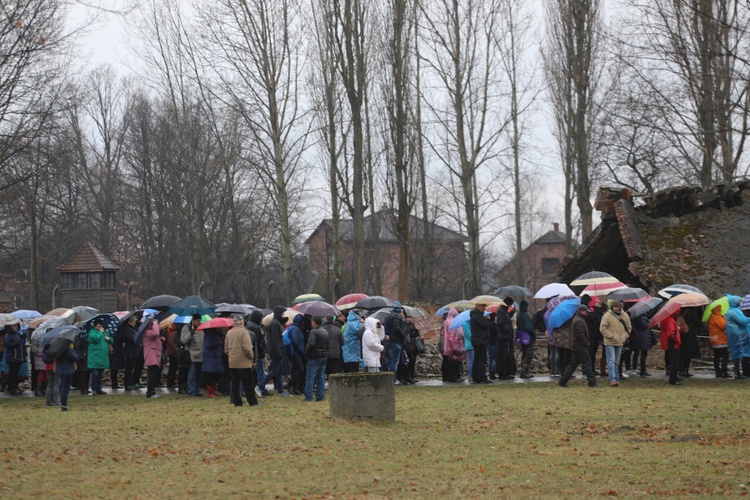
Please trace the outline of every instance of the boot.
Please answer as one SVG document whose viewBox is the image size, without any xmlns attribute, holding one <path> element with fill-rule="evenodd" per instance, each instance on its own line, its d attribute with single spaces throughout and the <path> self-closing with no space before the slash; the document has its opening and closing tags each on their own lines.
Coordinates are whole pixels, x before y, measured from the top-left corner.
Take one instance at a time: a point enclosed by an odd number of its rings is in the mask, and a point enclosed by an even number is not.
<svg viewBox="0 0 750 500">
<path fill-rule="evenodd" d="M 211 384 L 207 385 L 207 392 L 206 396 L 209 398 L 217 398 L 218 396 L 215 390 L 216 388 L 216 384 Z"/>
</svg>

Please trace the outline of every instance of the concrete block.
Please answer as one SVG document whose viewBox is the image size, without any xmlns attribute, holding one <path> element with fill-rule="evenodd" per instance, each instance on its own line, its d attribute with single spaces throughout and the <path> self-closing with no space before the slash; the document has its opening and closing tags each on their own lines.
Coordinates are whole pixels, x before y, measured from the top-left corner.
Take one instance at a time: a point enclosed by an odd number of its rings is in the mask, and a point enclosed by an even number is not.
<svg viewBox="0 0 750 500">
<path fill-rule="evenodd" d="M 352 373 L 336 374 L 329 376 L 329 415 L 333 418 L 339 418 L 378 421 L 395 421 L 395 389 L 393 372 L 379 372 L 377 373 Z"/>
</svg>

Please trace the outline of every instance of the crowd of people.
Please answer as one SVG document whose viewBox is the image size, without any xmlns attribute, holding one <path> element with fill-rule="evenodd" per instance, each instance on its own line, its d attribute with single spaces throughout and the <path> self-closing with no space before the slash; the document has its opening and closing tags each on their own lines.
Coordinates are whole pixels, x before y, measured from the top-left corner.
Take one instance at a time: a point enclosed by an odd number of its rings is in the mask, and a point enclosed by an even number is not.
<svg viewBox="0 0 750 500">
<path fill-rule="evenodd" d="M 658 344 L 664 352 L 665 373 L 671 385 L 681 385 L 684 378 L 692 377 L 691 366 L 693 360 L 701 357 L 699 338 L 704 332 L 708 336 L 713 353 L 715 378 L 729 378 L 728 361 L 731 355 L 734 379 L 746 379 L 750 374 L 750 311 L 739 310 L 740 297 L 728 296 L 728 309 L 725 313 L 720 305 L 713 307 L 709 320 L 702 323 L 703 307 L 680 307 L 664 318 L 657 329 L 649 327 L 650 315 L 642 314 L 631 317 L 627 312 L 632 303 L 622 303 L 616 300 L 605 301 L 584 295 L 573 317 L 560 326 L 549 330 L 544 319 L 547 308 L 543 307 L 530 316 L 528 303 L 525 299 L 518 304 L 509 296 L 491 313 L 486 312 L 487 304 L 478 303 L 471 309 L 469 322 L 452 329 L 452 323 L 460 312 L 452 306 L 444 316 L 439 343 L 442 360 L 441 368 L 443 382 L 485 384 L 497 379 L 531 378 L 534 346 L 539 336 L 547 339 L 546 369 L 551 376 L 559 378 L 559 386 L 567 387 L 571 377 L 579 365 L 590 387 L 599 387 L 596 378 L 597 355 L 599 351 L 598 375 L 607 378 L 610 386 L 618 387 L 622 380 L 632 376 L 651 377 L 646 365 L 649 352 Z M 519 371 L 514 353 L 514 344 L 520 346 L 521 367 Z"/>
<path fill-rule="evenodd" d="M 188 323 L 162 323 L 153 315 L 130 314 L 112 335 L 105 329 L 102 320 L 95 319 L 90 326 L 78 333 L 65 351 L 56 356 L 51 355 L 49 344 L 31 340 L 33 330 L 21 327 L 20 322 L 5 325 L 2 340 L 3 377 L 1 389 L 12 395 L 23 394 L 18 382 L 29 378 L 35 396 L 46 397 L 46 404 L 68 411 L 68 394 L 72 389 L 95 396 L 110 394 L 102 388 L 108 370 L 111 389 L 132 392 L 144 389 L 147 398 L 160 398 L 157 388 L 164 387 L 192 397 L 215 398 L 226 395 L 235 406 L 243 405 L 242 392 L 250 406 L 259 405 L 258 399 L 275 394 L 283 397 L 303 394 L 305 402 L 325 400 L 325 381 L 328 374 L 389 369 L 393 372 L 395 384 L 416 384 L 416 357 L 423 349 L 419 330 L 405 316 L 400 304 L 381 321 L 357 309 L 325 317 L 296 314 L 290 322 L 287 307 L 274 307 L 272 320 L 264 326 L 262 311 L 257 309 L 246 315 L 232 315 L 232 327 L 202 328 L 203 318 L 195 313 Z M 144 368 L 147 382 L 142 386 Z M 273 383 L 273 393 L 265 387 Z"/>
</svg>

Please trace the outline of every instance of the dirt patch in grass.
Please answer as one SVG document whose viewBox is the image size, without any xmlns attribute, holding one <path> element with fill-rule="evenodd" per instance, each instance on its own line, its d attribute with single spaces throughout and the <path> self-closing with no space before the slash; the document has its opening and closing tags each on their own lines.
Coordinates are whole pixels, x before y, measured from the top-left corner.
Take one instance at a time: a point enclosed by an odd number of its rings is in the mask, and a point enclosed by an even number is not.
<svg viewBox="0 0 750 500">
<path fill-rule="evenodd" d="M 746 400 L 749 384 L 741 381 L 697 380 L 675 390 L 661 381 L 632 380 L 617 388 L 589 389 L 581 382 L 564 391 L 553 384 L 497 385 L 486 387 L 401 387 L 397 389 L 397 423 L 379 424 L 329 419 L 327 404 L 303 404 L 300 398 L 265 398 L 262 408 L 234 408 L 227 399 L 207 400 L 171 395 L 155 401 L 133 396 L 71 397 L 69 414 L 45 407 L 41 398 L 3 399 L 0 404 L 0 497 L 13 498 L 43 495 L 88 498 L 133 497 L 137 498 L 228 497 L 298 498 L 413 497 L 564 496 L 575 495 L 636 496 L 646 494 L 745 495 L 749 484 L 750 446 Z"/>
</svg>

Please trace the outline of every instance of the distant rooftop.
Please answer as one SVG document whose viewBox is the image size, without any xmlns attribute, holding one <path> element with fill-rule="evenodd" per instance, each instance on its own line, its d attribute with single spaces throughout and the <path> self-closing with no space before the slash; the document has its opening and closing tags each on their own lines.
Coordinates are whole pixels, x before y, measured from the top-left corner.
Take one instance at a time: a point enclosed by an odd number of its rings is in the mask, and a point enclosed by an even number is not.
<svg viewBox="0 0 750 500">
<path fill-rule="evenodd" d="M 86 243 L 67 263 L 57 268 L 58 272 L 65 273 L 88 272 L 116 271 L 120 268 L 113 263 L 99 250 L 90 243 Z"/>
</svg>

